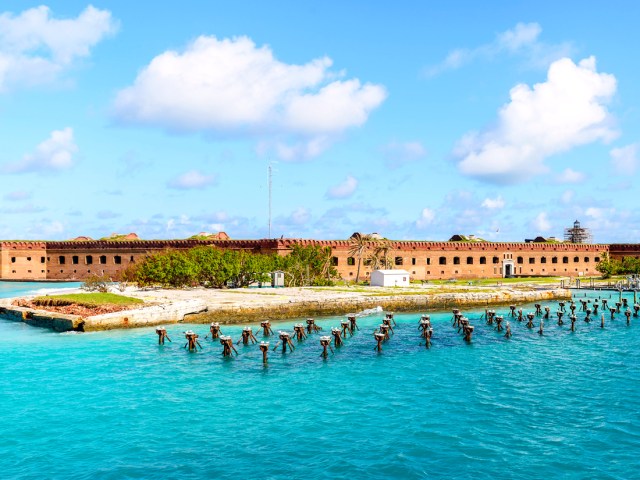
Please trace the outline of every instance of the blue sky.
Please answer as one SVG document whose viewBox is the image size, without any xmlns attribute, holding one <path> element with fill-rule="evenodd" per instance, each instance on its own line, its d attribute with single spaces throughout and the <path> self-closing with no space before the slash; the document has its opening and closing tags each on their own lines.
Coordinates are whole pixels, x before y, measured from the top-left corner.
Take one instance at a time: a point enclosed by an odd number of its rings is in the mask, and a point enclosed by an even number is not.
<svg viewBox="0 0 640 480">
<path fill-rule="evenodd" d="M 446 240 L 454 233 L 473 234 L 495 241 L 519 241 L 539 235 L 558 236 L 576 219 L 592 229 L 596 243 L 637 241 L 640 228 L 636 183 L 640 156 L 640 71 L 633 45 L 640 45 L 637 2 L 483 2 L 273 1 L 102 2 L 54 1 L 42 5 L 8 0 L 0 5 L 0 239 L 67 239 L 84 234 L 95 238 L 134 231 L 144 238 L 183 238 L 202 232 L 226 231 L 233 239 L 268 237 L 268 164 L 273 170 L 272 236 L 345 239 L 355 231 L 376 232 L 393 239 Z"/>
</svg>

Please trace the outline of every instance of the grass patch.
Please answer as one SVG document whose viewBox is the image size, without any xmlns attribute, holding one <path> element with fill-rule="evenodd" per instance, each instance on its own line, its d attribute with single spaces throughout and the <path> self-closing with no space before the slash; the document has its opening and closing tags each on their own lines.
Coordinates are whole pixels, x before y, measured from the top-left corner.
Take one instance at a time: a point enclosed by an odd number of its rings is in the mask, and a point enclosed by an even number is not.
<svg viewBox="0 0 640 480">
<path fill-rule="evenodd" d="M 37 297 L 33 299 L 33 303 L 40 306 L 57 306 L 80 305 L 90 308 L 94 308 L 99 306 L 112 305 L 127 306 L 145 303 L 141 300 L 136 298 L 128 297 L 111 293 L 79 293 L 77 294 L 71 294 L 44 296 Z"/>
</svg>

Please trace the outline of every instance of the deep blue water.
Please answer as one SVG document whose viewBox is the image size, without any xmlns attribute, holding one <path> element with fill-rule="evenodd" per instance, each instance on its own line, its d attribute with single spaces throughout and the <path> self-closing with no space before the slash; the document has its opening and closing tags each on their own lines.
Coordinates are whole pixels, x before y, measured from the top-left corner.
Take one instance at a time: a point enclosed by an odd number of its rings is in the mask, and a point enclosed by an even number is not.
<svg viewBox="0 0 640 480">
<path fill-rule="evenodd" d="M 174 325 L 166 327 L 173 341 L 160 348 L 153 328 L 80 334 L 60 334 L 0 320 L 0 477 L 7 478 L 352 478 L 637 478 L 640 467 L 640 318 L 628 326 L 622 313 L 601 330 L 599 321 L 586 324 L 580 311 L 576 333 L 549 320 L 543 337 L 512 319 L 513 339 L 507 340 L 480 320 L 481 311 L 464 311 L 476 327 L 472 345 L 467 345 L 451 326 L 451 312 L 432 314 L 434 327 L 433 346 L 429 351 L 421 344 L 417 325 L 420 314 L 396 314 L 397 330 L 380 355 L 374 351 L 373 328 L 379 324 L 383 314 L 359 318 L 360 331 L 325 361 L 320 356 L 319 335 L 312 335 L 290 354 L 270 351 L 268 368 L 263 368 L 259 348 L 237 346 L 240 356 L 230 359 L 221 358 L 221 345 L 205 339 L 207 325 Z M 182 332 L 189 327 L 201 334 L 202 352 L 186 353 Z M 339 326 L 339 317 L 317 321 L 322 327 Z M 239 338 L 241 327 L 223 327 L 223 333 Z M 275 325 L 274 330 L 291 328 L 293 321 Z M 547 302 L 554 313 L 558 302 Z M 506 316 L 508 309 L 497 309 Z"/>
</svg>

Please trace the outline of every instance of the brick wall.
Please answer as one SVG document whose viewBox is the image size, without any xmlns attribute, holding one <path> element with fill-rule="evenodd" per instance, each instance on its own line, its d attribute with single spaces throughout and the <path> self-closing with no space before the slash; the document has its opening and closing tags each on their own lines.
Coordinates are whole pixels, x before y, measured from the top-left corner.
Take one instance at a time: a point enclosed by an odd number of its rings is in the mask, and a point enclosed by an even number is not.
<svg viewBox="0 0 640 480">
<path fill-rule="evenodd" d="M 169 248 L 186 249 L 201 245 L 208 245 L 229 249 L 241 249 L 259 253 L 286 255 L 295 244 L 330 247 L 340 276 L 345 279 L 356 280 L 357 258 L 349 259 L 349 240 L 263 239 L 259 240 L 176 240 L 29 242 L 0 242 L 0 277 L 9 280 L 82 280 L 93 274 L 104 274 L 115 277 L 133 262 L 138 262 L 146 256 Z M 613 258 L 629 255 L 640 256 L 640 245 L 627 244 L 609 245 L 550 243 L 435 242 L 395 241 L 390 243 L 389 255 L 394 267 L 408 270 L 413 280 L 423 280 L 459 278 L 503 278 L 504 265 L 511 265 L 513 275 L 584 276 L 597 275 L 595 267 L 603 251 L 610 251 Z M 362 262 L 360 269 L 360 280 L 367 279 L 372 269 Z M 371 241 L 371 250 L 377 244 Z"/>
<path fill-rule="evenodd" d="M 44 242 L 0 242 L 0 278 L 8 280 L 42 280 L 46 279 L 47 259 L 46 247 Z"/>
</svg>

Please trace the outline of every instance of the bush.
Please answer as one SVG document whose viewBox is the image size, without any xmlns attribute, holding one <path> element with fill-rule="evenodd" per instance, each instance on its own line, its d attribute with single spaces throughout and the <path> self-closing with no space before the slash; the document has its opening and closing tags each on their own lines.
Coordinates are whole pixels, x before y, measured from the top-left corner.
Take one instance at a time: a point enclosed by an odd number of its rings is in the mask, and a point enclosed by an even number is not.
<svg viewBox="0 0 640 480">
<path fill-rule="evenodd" d="M 109 286 L 111 280 L 108 276 L 104 275 L 91 274 L 85 281 L 81 287 L 84 290 L 93 292 L 94 291 L 104 293 L 108 292 Z"/>
</svg>

